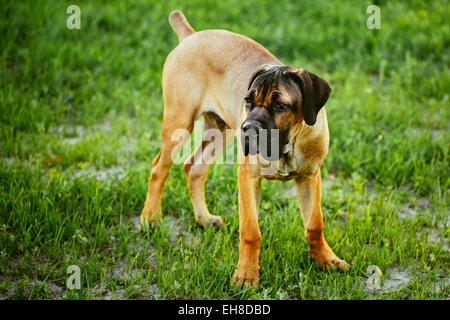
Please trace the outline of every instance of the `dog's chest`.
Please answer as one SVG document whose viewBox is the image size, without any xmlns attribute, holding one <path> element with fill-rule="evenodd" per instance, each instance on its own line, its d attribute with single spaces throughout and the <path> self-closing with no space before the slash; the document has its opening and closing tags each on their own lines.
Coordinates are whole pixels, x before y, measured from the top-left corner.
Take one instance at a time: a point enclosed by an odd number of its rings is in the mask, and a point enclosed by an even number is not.
<svg viewBox="0 0 450 320">
<path fill-rule="evenodd" d="M 294 150 L 288 145 L 282 157 L 278 161 L 265 162 L 265 165 L 260 167 L 262 177 L 269 179 L 284 180 L 289 180 L 297 177 L 310 175 L 317 171 L 319 167 L 320 163 L 317 161 L 313 161 L 301 150 Z M 264 161 L 260 156 L 260 161 L 264 163 Z"/>
</svg>

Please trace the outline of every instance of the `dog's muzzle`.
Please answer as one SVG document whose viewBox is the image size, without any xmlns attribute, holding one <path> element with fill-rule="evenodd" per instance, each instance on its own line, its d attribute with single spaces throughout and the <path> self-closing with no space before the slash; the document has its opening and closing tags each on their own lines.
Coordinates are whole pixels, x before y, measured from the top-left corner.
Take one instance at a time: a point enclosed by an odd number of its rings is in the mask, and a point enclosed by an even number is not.
<svg viewBox="0 0 450 320">
<path fill-rule="evenodd" d="M 241 127 L 241 143 L 243 150 L 244 156 L 247 156 L 248 154 L 255 155 L 259 152 L 259 132 L 263 129 L 260 123 L 256 121 L 252 120 L 245 120 Z"/>
<path fill-rule="evenodd" d="M 243 149 L 244 156 L 253 155 L 260 153 L 263 158 L 270 161 L 278 160 L 281 156 L 279 138 L 279 130 L 275 128 L 269 129 L 264 128 L 259 121 L 249 119 L 244 122 L 241 127 L 241 145 Z"/>
</svg>

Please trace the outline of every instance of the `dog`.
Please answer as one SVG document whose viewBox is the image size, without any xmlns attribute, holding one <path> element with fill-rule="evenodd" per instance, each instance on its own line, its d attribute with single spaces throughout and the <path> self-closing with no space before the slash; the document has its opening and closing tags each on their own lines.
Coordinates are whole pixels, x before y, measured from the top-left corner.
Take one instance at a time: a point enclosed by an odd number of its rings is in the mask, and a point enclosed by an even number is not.
<svg viewBox="0 0 450 320">
<path fill-rule="evenodd" d="M 305 236 L 308 243 L 310 256 L 315 259 L 319 267 L 340 270 L 348 269 L 349 265 L 334 254 L 324 237 L 321 204 L 321 181 L 320 168 L 328 153 L 329 135 L 325 106 L 332 89 L 324 79 L 302 68 L 296 69 L 285 65 L 260 44 L 247 37 L 224 30 L 207 30 L 195 32 L 180 11 L 172 11 L 168 20 L 178 37 L 180 43 L 168 56 L 164 65 L 162 80 L 164 104 L 160 151 L 153 162 L 145 204 L 140 217 L 141 226 L 154 226 L 157 220 L 162 217 L 161 202 L 164 185 L 173 161 L 172 154 L 177 152 L 180 142 L 172 138 L 175 130 L 183 129 L 191 133 L 196 119 L 203 115 L 205 133 L 209 129 L 214 129 L 222 134 L 223 148 L 235 137 L 224 134 L 229 129 L 235 129 L 241 146 L 239 150 L 238 185 L 239 219 L 239 260 L 231 282 L 238 286 L 259 284 L 259 261 L 261 234 L 258 224 L 258 210 L 260 199 L 260 185 L 262 178 L 284 180 L 295 179 L 297 195 L 305 228 Z M 204 141 L 185 163 L 184 167 L 196 222 L 203 226 L 223 225 L 223 218 L 211 214 L 205 204 L 204 187 L 210 164 L 205 161 L 193 161 L 205 158 L 205 150 L 212 141 Z M 254 146 L 255 139 L 263 141 L 276 140 L 279 146 L 278 150 L 269 150 L 270 155 L 263 156 L 263 152 Z M 274 137 L 267 133 L 264 138 L 260 132 L 275 130 L 278 134 Z M 264 173 L 268 163 L 272 169 Z M 216 147 L 215 157 L 220 156 Z"/>
</svg>

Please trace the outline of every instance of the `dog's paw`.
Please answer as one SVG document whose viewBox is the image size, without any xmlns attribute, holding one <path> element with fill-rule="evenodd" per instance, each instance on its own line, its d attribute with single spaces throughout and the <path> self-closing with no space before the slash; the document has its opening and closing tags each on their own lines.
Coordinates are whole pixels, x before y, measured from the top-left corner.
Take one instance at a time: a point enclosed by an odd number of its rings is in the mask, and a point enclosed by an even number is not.
<svg viewBox="0 0 450 320">
<path fill-rule="evenodd" d="M 210 215 L 204 216 L 196 217 L 196 222 L 203 227 L 206 228 L 214 226 L 221 227 L 223 226 L 223 221 L 222 217 L 209 214 Z"/>
<path fill-rule="evenodd" d="M 350 269 L 350 265 L 343 260 L 336 257 L 336 258 L 331 260 L 319 262 L 317 262 L 319 267 L 320 268 L 324 270 L 339 271 L 345 271 L 349 269 Z"/>
<path fill-rule="evenodd" d="M 238 268 L 236 269 L 232 278 L 231 281 L 232 284 L 239 288 L 243 286 L 245 287 L 256 286 L 259 284 L 259 266 L 258 268 L 246 269 L 242 268 Z"/>
<path fill-rule="evenodd" d="M 309 250 L 310 257 L 314 259 L 317 263 L 320 269 L 326 269 L 334 271 L 344 271 L 349 269 L 350 265 L 343 260 L 336 256 L 335 254 L 329 246 L 325 241 L 318 243 L 310 243 Z"/>
<path fill-rule="evenodd" d="M 154 220 L 149 219 L 148 217 L 141 213 L 139 227 L 139 231 L 146 231 L 150 229 L 150 230 L 154 230 L 156 223 L 156 221 Z"/>
<path fill-rule="evenodd" d="M 339 258 L 333 253 L 329 253 L 325 254 L 311 254 L 311 257 L 315 259 L 317 263 L 319 268 L 324 270 L 339 271 L 345 271 L 349 269 L 350 265 L 343 260 Z"/>
</svg>

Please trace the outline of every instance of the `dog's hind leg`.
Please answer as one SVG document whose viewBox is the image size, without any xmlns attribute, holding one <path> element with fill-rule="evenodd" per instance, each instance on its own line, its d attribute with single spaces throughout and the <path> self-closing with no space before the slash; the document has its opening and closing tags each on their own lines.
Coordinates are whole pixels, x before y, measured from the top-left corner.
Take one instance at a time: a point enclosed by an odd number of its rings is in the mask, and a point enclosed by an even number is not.
<svg viewBox="0 0 450 320">
<path fill-rule="evenodd" d="M 152 167 L 145 204 L 140 217 L 140 224 L 144 229 L 149 222 L 153 229 L 157 219 L 162 217 L 161 203 L 165 182 L 168 176 L 170 168 L 173 163 L 174 159 L 183 145 L 188 139 L 193 128 L 195 113 L 195 108 L 185 108 L 193 111 L 189 114 L 185 113 L 182 117 L 178 112 L 174 112 L 178 109 L 170 105 L 166 102 L 161 134 L 162 141 L 160 151 L 153 161 Z"/>
<path fill-rule="evenodd" d="M 202 144 L 197 149 L 184 164 L 184 169 L 188 183 L 189 192 L 193 207 L 196 222 L 204 227 L 206 227 L 214 224 L 219 226 L 223 225 L 222 217 L 213 215 L 210 213 L 207 207 L 204 194 L 204 187 L 210 166 L 218 156 L 222 153 L 229 141 L 233 139 L 234 135 L 227 134 L 227 125 L 219 116 L 211 112 L 203 113 L 204 121 L 204 132 Z"/>
</svg>

